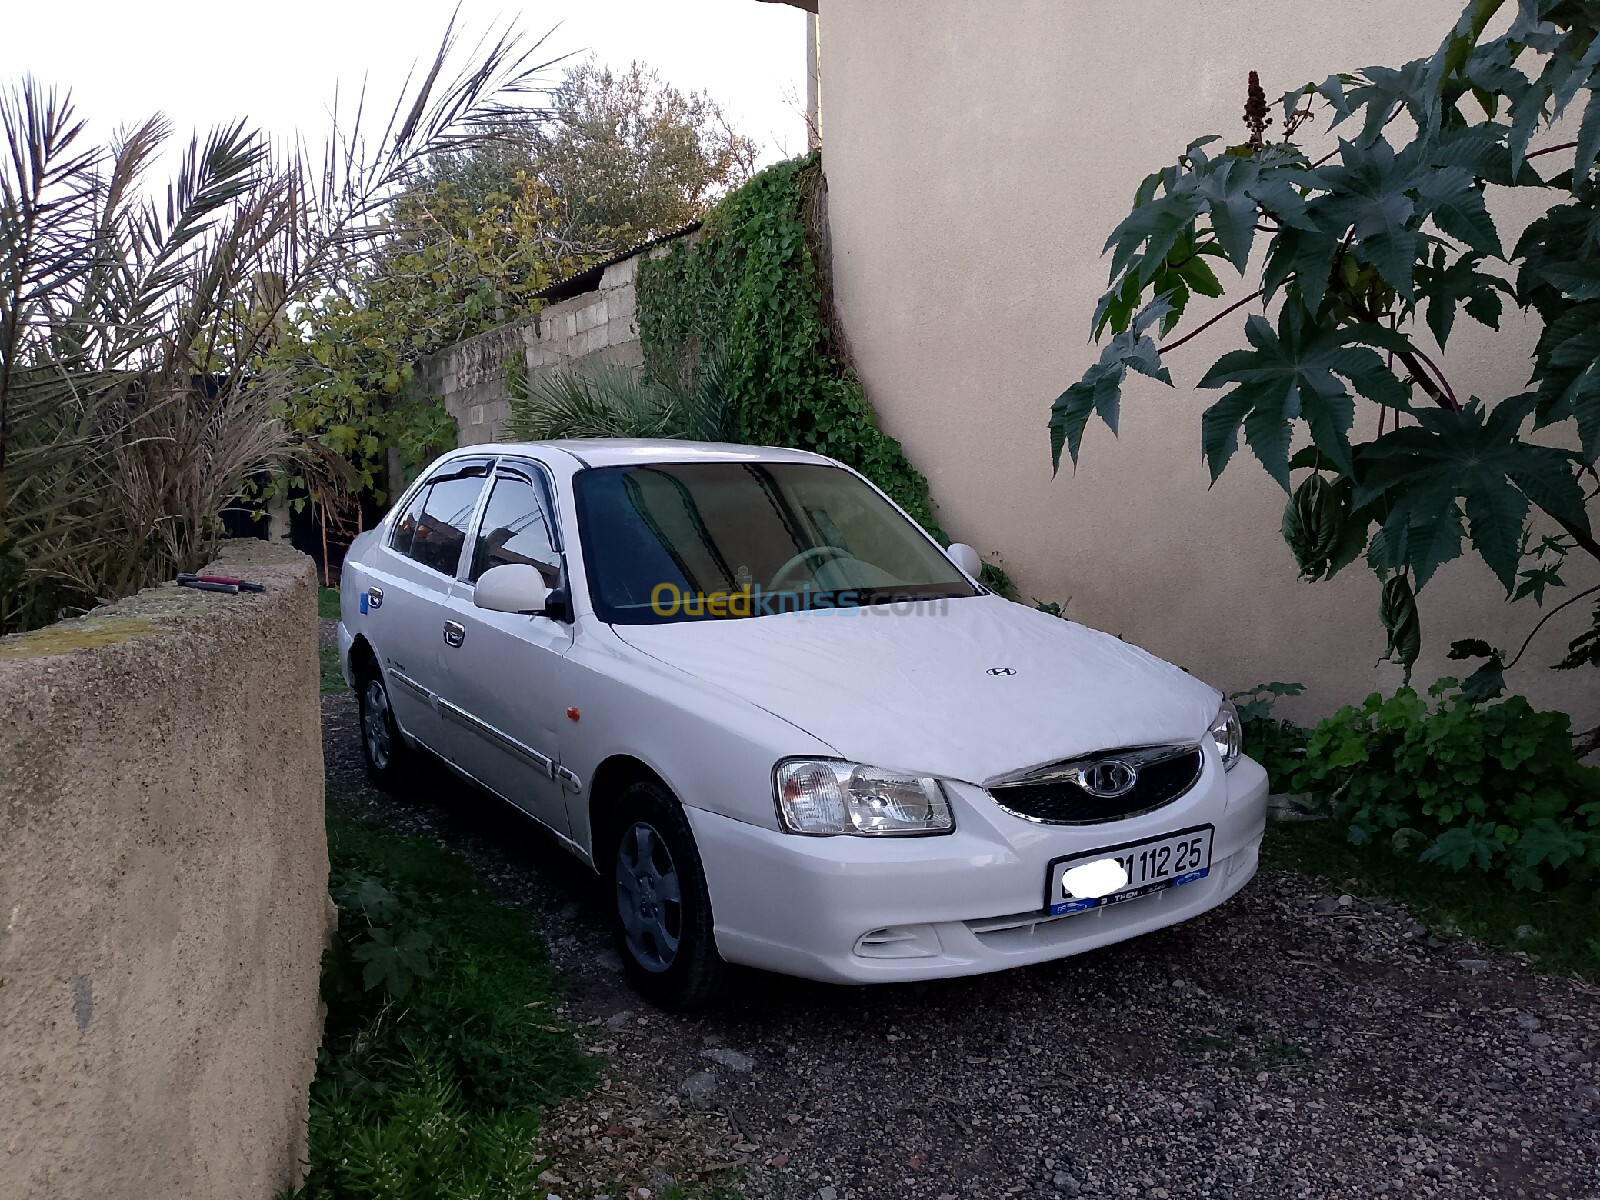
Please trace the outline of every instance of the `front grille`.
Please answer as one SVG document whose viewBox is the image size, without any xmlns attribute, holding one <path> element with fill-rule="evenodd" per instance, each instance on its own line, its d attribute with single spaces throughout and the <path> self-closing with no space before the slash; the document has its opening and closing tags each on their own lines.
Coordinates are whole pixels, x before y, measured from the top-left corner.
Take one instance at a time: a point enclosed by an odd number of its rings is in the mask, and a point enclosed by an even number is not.
<svg viewBox="0 0 1600 1200">
<path fill-rule="evenodd" d="M 1113 821 L 1145 813 L 1175 801 L 1189 791 L 1200 777 L 1204 757 L 1197 743 L 1138 747 L 1106 751 L 1037 769 L 1020 778 L 989 786 L 989 792 L 1004 809 L 1018 816 L 1047 823 L 1081 825 Z M 1121 795 L 1110 797 L 1096 795 L 1083 785 L 1094 776 L 1094 767 L 1120 763 L 1137 773 L 1132 786 Z"/>
</svg>

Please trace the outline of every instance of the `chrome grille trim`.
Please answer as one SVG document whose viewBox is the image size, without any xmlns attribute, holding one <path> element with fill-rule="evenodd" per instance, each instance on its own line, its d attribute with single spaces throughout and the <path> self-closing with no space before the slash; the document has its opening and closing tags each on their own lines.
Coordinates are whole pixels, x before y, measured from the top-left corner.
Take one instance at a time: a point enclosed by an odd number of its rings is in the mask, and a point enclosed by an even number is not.
<svg viewBox="0 0 1600 1200">
<path fill-rule="evenodd" d="M 1191 791 L 1203 774 L 1205 756 L 1200 742 L 1177 742 L 1110 749 L 1028 769 L 992 781 L 985 786 L 997 805 L 1009 814 L 1032 823 L 1050 825 L 1087 825 L 1127 819 L 1153 811 L 1175 802 Z M 1139 778 L 1126 794 L 1112 797 L 1096 796 L 1084 787 L 1086 774 L 1093 766 L 1115 761 L 1136 769 Z"/>
</svg>

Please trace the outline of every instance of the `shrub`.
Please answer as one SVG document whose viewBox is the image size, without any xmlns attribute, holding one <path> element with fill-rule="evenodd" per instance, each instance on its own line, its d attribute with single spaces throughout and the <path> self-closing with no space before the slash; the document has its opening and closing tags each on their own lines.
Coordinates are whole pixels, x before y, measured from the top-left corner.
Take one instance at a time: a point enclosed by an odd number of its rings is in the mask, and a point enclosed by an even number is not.
<svg viewBox="0 0 1600 1200">
<path fill-rule="evenodd" d="M 1467 698 L 1454 678 L 1443 678 L 1429 689 L 1427 700 L 1409 687 L 1386 699 L 1374 692 L 1360 706 L 1346 706 L 1321 722 L 1311 734 L 1303 762 L 1294 775 L 1294 788 L 1326 794 L 1333 817 L 1346 827 L 1349 840 L 1359 845 L 1387 833 L 1394 849 L 1458 870 L 1472 869 L 1503 874 L 1516 887 L 1533 890 L 1593 876 L 1600 865 L 1600 769 L 1581 766 L 1572 749 L 1569 718 L 1563 713 L 1537 711 L 1520 695 L 1488 703 Z"/>
<path fill-rule="evenodd" d="M 676 377 L 660 379 L 629 368 L 606 366 L 529 377 L 524 365 L 513 358 L 506 372 L 510 409 L 509 440 L 534 441 L 570 438 L 663 438 L 727 442 L 735 437 L 731 402 L 724 387 L 721 363 L 708 358 L 691 381 Z"/>
<path fill-rule="evenodd" d="M 1299 695 L 1305 691 L 1303 683 L 1261 683 L 1248 690 L 1230 694 L 1228 698 L 1235 703 L 1240 717 L 1245 751 L 1265 768 L 1271 787 L 1274 792 L 1291 792 L 1304 764 L 1308 731 L 1292 722 L 1274 717 L 1271 712 L 1278 697 Z"/>
</svg>

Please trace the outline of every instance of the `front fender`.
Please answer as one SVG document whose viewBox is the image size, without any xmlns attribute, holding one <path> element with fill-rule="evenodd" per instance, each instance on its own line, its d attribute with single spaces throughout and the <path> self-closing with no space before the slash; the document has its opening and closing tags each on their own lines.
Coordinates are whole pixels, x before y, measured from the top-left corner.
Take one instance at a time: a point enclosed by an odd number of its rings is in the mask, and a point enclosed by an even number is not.
<svg viewBox="0 0 1600 1200">
<path fill-rule="evenodd" d="M 575 777 L 569 811 L 574 840 L 592 850 L 589 789 L 601 764 L 618 755 L 638 760 L 662 779 L 684 805 L 776 831 L 778 824 L 772 797 L 772 767 L 781 758 L 798 755 L 838 756 L 837 750 L 783 718 L 638 651 L 602 625 L 581 631 L 565 661 L 566 685 L 563 690 L 581 715 L 565 728 L 561 742 L 561 765 Z"/>
</svg>

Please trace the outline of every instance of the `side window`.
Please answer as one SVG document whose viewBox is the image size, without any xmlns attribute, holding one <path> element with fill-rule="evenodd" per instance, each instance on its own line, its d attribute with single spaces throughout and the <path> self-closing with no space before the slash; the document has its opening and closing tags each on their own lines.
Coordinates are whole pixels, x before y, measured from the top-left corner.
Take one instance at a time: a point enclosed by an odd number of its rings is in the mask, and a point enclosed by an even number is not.
<svg viewBox="0 0 1600 1200">
<path fill-rule="evenodd" d="M 400 554 L 410 556 L 415 533 L 430 489 L 425 485 L 418 490 L 405 511 L 394 526 L 390 541 L 391 548 Z"/>
<path fill-rule="evenodd" d="M 471 518 L 484 481 L 481 475 L 442 479 L 428 488 L 409 548 L 410 557 L 422 564 L 449 576 L 455 575 Z"/>
<path fill-rule="evenodd" d="M 468 579 L 474 581 L 490 567 L 511 564 L 534 565 L 549 588 L 558 586 L 560 578 L 560 556 L 555 547 L 552 524 L 540 489 L 529 479 L 501 474 L 496 479 L 480 526 Z"/>
</svg>

